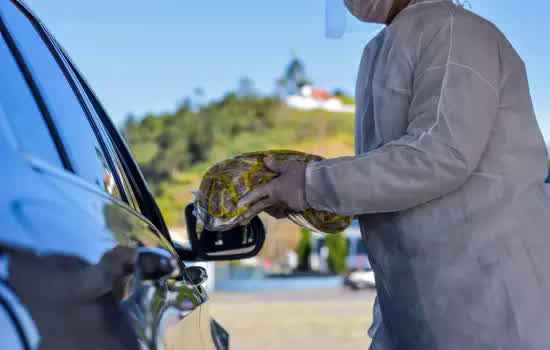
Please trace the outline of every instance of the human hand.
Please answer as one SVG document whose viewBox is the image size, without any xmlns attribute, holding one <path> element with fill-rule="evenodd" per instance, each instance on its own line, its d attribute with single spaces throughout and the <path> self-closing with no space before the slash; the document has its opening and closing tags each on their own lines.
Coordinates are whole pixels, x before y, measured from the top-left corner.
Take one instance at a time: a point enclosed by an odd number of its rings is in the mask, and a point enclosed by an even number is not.
<svg viewBox="0 0 550 350">
<path fill-rule="evenodd" d="M 265 210 L 273 216 L 277 218 L 285 217 L 288 211 L 301 212 L 309 207 L 305 199 L 305 173 L 307 164 L 299 161 L 278 161 L 273 156 L 269 156 L 264 159 L 264 165 L 269 169 L 279 174 L 279 176 L 263 185 L 256 187 L 241 199 L 236 208 L 243 208 L 248 207 L 244 217 L 244 221 L 248 221 L 261 212 Z"/>
</svg>

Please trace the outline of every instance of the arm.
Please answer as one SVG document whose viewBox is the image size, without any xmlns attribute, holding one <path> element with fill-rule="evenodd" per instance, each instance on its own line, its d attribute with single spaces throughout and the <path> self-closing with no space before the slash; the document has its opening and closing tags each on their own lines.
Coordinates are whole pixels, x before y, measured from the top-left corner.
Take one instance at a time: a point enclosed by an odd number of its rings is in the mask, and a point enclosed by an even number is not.
<svg viewBox="0 0 550 350">
<path fill-rule="evenodd" d="M 498 56 L 486 52 L 479 54 L 473 52 L 463 64 L 459 58 L 453 57 L 453 39 L 457 52 L 464 52 L 468 47 L 460 46 L 461 42 L 467 42 L 468 38 L 454 38 L 452 28 L 448 33 L 441 32 L 440 37 L 434 39 L 417 63 L 413 81 L 413 94 L 408 116 L 409 124 L 404 135 L 376 150 L 354 157 L 337 158 L 309 164 L 306 171 L 306 200 L 314 209 L 325 210 L 344 215 L 356 215 L 406 210 L 447 194 L 462 186 L 477 167 L 488 141 L 497 115 L 498 91 L 481 72 L 487 64 L 486 57 L 494 57 L 494 64 L 498 65 Z M 445 55 L 443 62 L 439 61 L 443 49 Z"/>
</svg>

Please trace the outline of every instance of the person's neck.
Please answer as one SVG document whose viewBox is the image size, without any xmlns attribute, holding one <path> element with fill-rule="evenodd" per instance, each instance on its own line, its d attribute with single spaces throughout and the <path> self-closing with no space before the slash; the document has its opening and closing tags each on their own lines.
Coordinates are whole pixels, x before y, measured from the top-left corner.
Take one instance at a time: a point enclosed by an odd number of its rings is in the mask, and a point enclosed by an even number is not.
<svg viewBox="0 0 550 350">
<path fill-rule="evenodd" d="M 385 23 L 389 25 L 400 12 L 408 6 L 411 1 L 412 0 L 394 0 L 390 13 Z"/>
</svg>

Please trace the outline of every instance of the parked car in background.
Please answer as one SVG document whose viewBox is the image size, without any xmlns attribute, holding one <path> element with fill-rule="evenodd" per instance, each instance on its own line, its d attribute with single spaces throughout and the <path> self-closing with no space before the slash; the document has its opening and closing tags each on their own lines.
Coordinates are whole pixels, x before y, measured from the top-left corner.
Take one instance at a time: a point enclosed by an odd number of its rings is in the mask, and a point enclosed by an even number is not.
<svg viewBox="0 0 550 350">
<path fill-rule="evenodd" d="M 344 285 L 354 290 L 358 290 L 370 288 L 375 288 L 376 286 L 374 271 L 371 269 L 358 269 L 356 270 L 352 270 L 345 276 L 343 281 Z"/>
<path fill-rule="evenodd" d="M 357 290 L 369 288 L 375 288 L 376 285 L 374 273 L 369 262 L 365 245 L 361 235 L 360 228 L 358 220 L 354 220 L 351 225 L 344 233 L 347 239 L 348 245 L 348 255 L 346 260 L 349 270 L 347 274 L 344 278 L 344 285 L 354 290 Z"/>
<path fill-rule="evenodd" d="M 263 225 L 257 217 L 246 227 L 238 227 L 226 236 L 205 230 L 199 236 L 195 230 L 193 203 L 186 209 L 191 245 L 186 247 L 173 243 L 160 211 L 135 161 L 121 136 L 87 83 L 59 44 L 21 0 L 0 0 L 0 151 L 3 163 L 0 186 L 0 215 L 3 226 L 0 237 L 0 349 L 7 349 L 112 349 L 124 348 L 116 344 L 135 344 L 143 349 L 228 349 L 229 335 L 209 314 L 207 294 L 203 287 L 208 275 L 202 267 L 185 265 L 185 261 L 230 260 L 255 256 L 262 247 L 265 237 Z M 119 266 L 121 271 L 109 270 L 123 252 L 128 253 L 129 248 L 132 255 L 133 266 Z M 93 284 L 106 276 L 115 279 L 109 285 Z M 125 328 L 125 319 L 131 327 Z"/>
</svg>

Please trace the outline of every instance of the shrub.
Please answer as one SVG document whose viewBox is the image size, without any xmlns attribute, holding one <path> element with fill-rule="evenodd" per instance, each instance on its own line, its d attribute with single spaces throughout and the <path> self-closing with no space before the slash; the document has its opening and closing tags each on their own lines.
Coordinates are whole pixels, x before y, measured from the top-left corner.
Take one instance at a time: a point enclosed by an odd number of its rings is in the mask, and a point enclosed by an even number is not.
<svg viewBox="0 0 550 350">
<path fill-rule="evenodd" d="M 347 244 L 346 239 L 342 233 L 338 233 L 336 234 L 330 234 L 325 237 L 325 245 L 328 247 L 329 251 L 327 262 L 330 269 L 333 273 L 340 273 L 344 271 L 347 267 L 346 261 L 347 251 Z"/>
<path fill-rule="evenodd" d="M 303 227 L 300 232 L 300 239 L 297 246 L 296 252 L 298 256 L 298 265 L 297 269 L 300 271 L 309 271 L 310 269 L 309 258 L 311 253 L 312 241 L 312 235 L 311 231 Z"/>
</svg>

